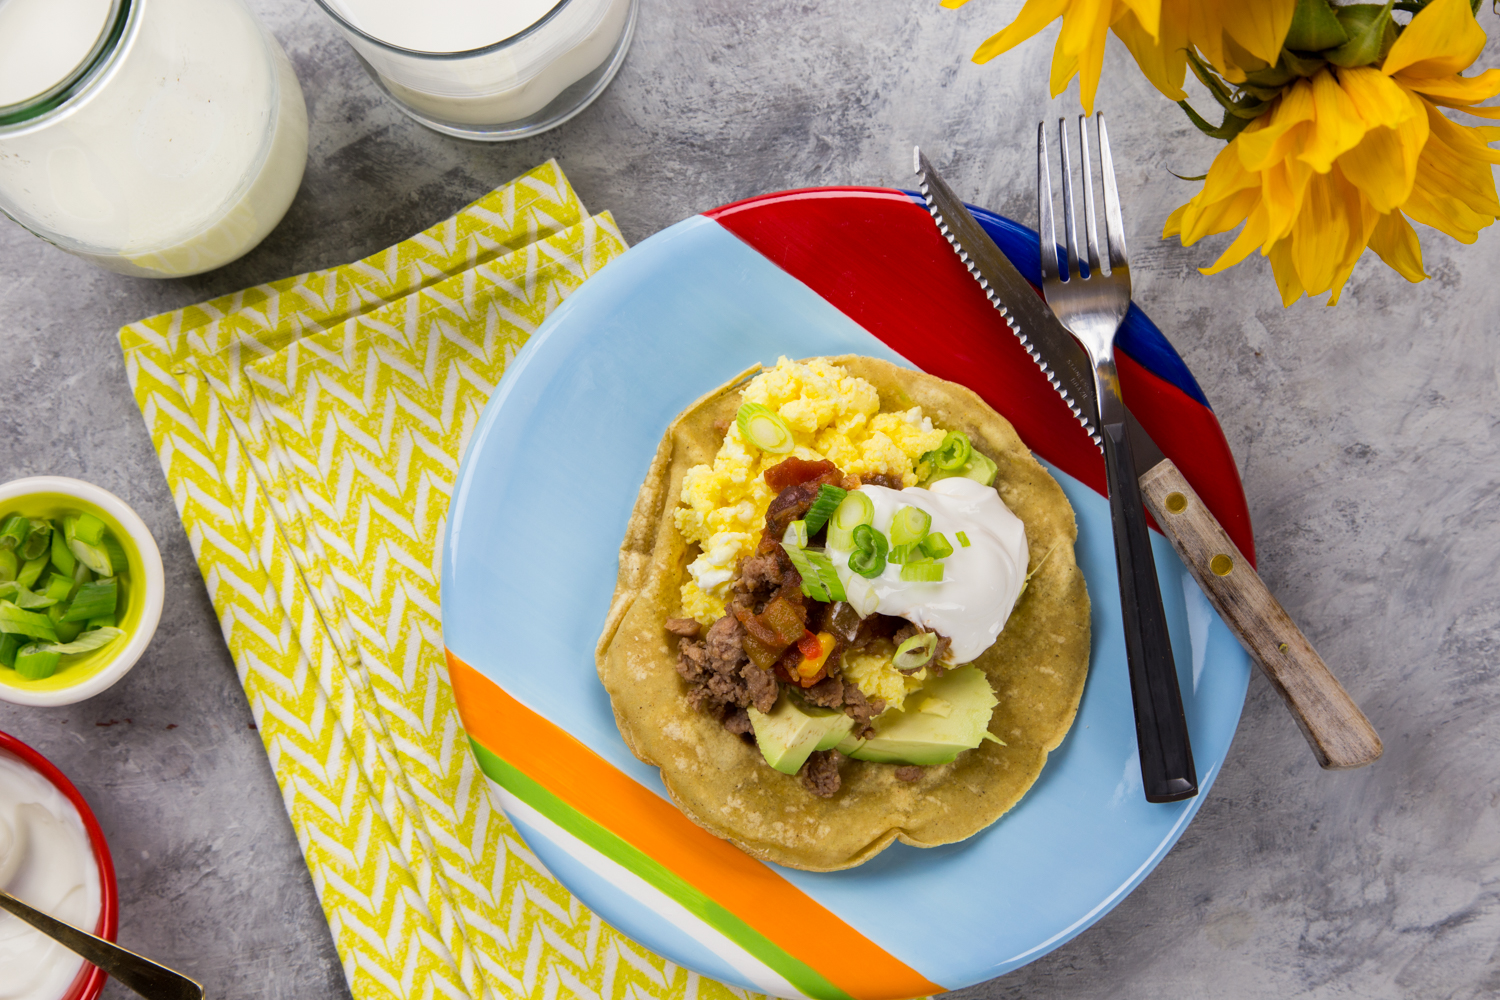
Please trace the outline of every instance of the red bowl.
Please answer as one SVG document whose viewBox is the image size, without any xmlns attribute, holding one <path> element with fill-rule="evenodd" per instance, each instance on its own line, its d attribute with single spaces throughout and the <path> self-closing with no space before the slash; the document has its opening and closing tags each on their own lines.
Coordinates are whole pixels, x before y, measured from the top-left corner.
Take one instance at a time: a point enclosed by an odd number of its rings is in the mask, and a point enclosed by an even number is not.
<svg viewBox="0 0 1500 1000">
<path fill-rule="evenodd" d="M 109 941 L 116 941 L 118 925 L 118 893 L 113 863 L 104 835 L 92 811 L 79 791 L 54 765 L 38 752 L 16 738 L 0 731 L 0 751 L 5 751 L 22 760 L 54 785 L 75 807 L 85 827 L 98 868 L 100 880 L 100 915 L 93 933 Z M 61 1000 L 97 1000 L 107 977 L 103 971 L 85 962 Z"/>
</svg>

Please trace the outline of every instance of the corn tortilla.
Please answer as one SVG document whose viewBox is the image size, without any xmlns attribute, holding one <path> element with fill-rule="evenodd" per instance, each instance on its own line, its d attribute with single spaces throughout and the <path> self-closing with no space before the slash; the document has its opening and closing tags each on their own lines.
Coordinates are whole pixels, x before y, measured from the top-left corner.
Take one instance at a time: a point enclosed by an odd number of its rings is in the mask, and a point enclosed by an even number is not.
<svg viewBox="0 0 1500 1000">
<path fill-rule="evenodd" d="M 936 427 L 967 432 L 976 448 L 997 462 L 996 488 L 1025 525 L 1032 577 L 996 643 L 974 662 L 985 671 L 999 700 L 989 728 L 1006 746 L 987 741 L 950 764 L 928 767 L 915 783 L 895 779 L 895 766 L 847 759 L 841 767 L 842 787 L 830 800 L 813 796 L 797 778 L 772 770 L 759 752 L 689 705 L 677 670 L 676 638 L 664 630 L 665 619 L 680 616 L 680 586 L 699 547 L 687 544 L 673 522 L 684 476 L 690 467 L 712 461 L 722 442 L 724 422 L 733 420 L 744 381 L 761 369 L 752 369 L 693 404 L 667 429 L 637 500 L 622 544 L 617 588 L 595 658 L 621 734 L 639 759 L 658 767 L 673 801 L 695 822 L 760 859 L 805 870 L 832 871 L 860 865 L 896 841 L 928 848 L 965 839 L 993 823 L 1025 794 L 1071 726 L 1084 688 L 1090 649 L 1089 597 L 1074 556 L 1075 516 L 1060 486 L 1033 457 L 1009 423 L 967 388 L 873 358 L 846 356 L 825 359 L 874 384 L 884 413 L 919 405 Z"/>
</svg>

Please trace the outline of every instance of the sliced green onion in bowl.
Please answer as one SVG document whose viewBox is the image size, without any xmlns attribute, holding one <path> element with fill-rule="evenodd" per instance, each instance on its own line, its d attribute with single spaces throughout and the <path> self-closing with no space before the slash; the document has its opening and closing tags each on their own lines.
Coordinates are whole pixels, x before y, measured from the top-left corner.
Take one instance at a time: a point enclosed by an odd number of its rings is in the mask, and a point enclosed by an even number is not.
<svg viewBox="0 0 1500 1000">
<path fill-rule="evenodd" d="M 14 581 L 19 571 L 20 564 L 13 548 L 0 548 L 0 582 Z"/>
<path fill-rule="evenodd" d="M 21 558 L 30 561 L 44 555 L 49 551 L 52 529 L 48 521 L 40 519 L 30 519 L 30 531 L 24 542 L 19 548 Z"/>
<path fill-rule="evenodd" d="M 811 534 L 816 534 L 828 521 L 831 516 L 847 496 L 848 492 L 838 487 L 825 484 L 820 487 L 818 495 L 805 516 L 807 531 Z"/>
<path fill-rule="evenodd" d="M 20 609 L 14 602 L 0 599 L 0 631 L 19 634 L 54 643 L 58 638 L 55 626 L 47 614 Z"/>
<path fill-rule="evenodd" d="M 50 555 L 52 563 L 60 573 L 70 576 L 75 572 L 77 560 L 69 548 L 63 531 L 53 531 L 51 538 L 51 550 Z"/>
<path fill-rule="evenodd" d="M 69 516 L 73 523 L 71 535 L 89 545 L 97 546 L 102 543 L 106 527 L 103 521 L 93 515 L 85 512 Z"/>
<path fill-rule="evenodd" d="M 872 525 L 874 517 L 874 509 L 873 502 L 867 494 L 856 490 L 848 493 L 838 505 L 828 523 L 827 542 L 830 547 L 842 549 L 854 549 L 853 533 L 856 528 L 862 525 Z"/>
<path fill-rule="evenodd" d="M 893 518 L 890 530 L 890 542 L 897 546 L 917 543 L 928 533 L 932 519 L 928 512 L 914 506 L 907 505 L 899 509 Z"/>
<path fill-rule="evenodd" d="M 941 532 L 927 534 L 919 544 L 922 552 L 928 557 L 936 559 L 945 558 L 953 553 L 953 546 Z"/>
<path fill-rule="evenodd" d="M 743 437 L 757 448 L 772 454 L 786 454 L 794 448 L 794 442 L 790 429 L 782 418 L 774 411 L 762 404 L 747 403 L 742 405 L 737 412 L 736 422 Z"/>
<path fill-rule="evenodd" d="M 49 561 L 48 555 L 44 555 L 27 561 L 16 575 L 16 582 L 27 588 L 33 587 Z"/>
<path fill-rule="evenodd" d="M 90 619 L 115 612 L 118 598 L 118 588 L 114 578 L 107 578 L 98 581 L 87 583 L 80 588 L 60 620 L 67 622 L 86 622 Z"/>
<path fill-rule="evenodd" d="M 24 678 L 30 680 L 40 680 L 49 677 L 56 671 L 61 655 L 50 651 L 40 644 L 33 643 L 20 648 L 15 655 L 14 670 Z"/>
<path fill-rule="evenodd" d="M 13 513 L 0 522 L 0 547 L 11 549 L 17 549 L 25 540 L 31 529 L 30 520 L 21 514 Z"/>
<path fill-rule="evenodd" d="M 921 632 L 903 641 L 897 649 L 892 662 L 900 670 L 913 670 L 924 666 L 930 662 L 936 650 L 938 635 L 933 632 Z"/>
<path fill-rule="evenodd" d="M 42 645 L 40 649 L 61 655 L 76 655 L 93 651 L 107 645 L 125 634 L 123 630 L 112 626 L 104 626 L 83 631 L 75 640 L 65 643 Z"/>
<path fill-rule="evenodd" d="M 905 563 L 900 572 L 900 579 L 905 582 L 942 582 L 944 574 L 943 564 L 931 559 L 914 559 Z"/>
</svg>

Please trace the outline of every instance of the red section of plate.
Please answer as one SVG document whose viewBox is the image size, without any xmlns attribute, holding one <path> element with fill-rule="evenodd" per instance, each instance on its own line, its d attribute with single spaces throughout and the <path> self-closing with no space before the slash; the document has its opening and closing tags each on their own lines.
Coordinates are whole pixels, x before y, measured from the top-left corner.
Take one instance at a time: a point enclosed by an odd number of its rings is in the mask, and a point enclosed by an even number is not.
<svg viewBox="0 0 1500 1000">
<path fill-rule="evenodd" d="M 929 214 L 902 191 L 874 188 L 823 188 L 763 195 L 704 213 L 813 290 L 922 370 L 970 387 L 1014 424 L 1021 437 L 1037 454 L 1103 494 L 1106 478 L 1101 454 L 938 231 Z M 1116 357 L 1124 394 L 1137 418 L 1186 477 L 1248 559 L 1255 562 L 1253 536 L 1243 490 L 1228 444 L 1212 412 L 1120 351 Z"/>
<path fill-rule="evenodd" d="M 100 876 L 100 915 L 93 932 L 96 936 L 115 942 L 118 928 L 118 895 L 116 879 L 109 848 L 96 818 L 83 796 L 64 774 L 36 750 L 7 733 L 0 732 L 0 749 L 20 759 L 54 785 L 72 804 L 78 812 L 87 833 Z M 107 977 L 103 971 L 86 962 L 60 1000 L 95 1000 L 101 992 Z"/>
</svg>

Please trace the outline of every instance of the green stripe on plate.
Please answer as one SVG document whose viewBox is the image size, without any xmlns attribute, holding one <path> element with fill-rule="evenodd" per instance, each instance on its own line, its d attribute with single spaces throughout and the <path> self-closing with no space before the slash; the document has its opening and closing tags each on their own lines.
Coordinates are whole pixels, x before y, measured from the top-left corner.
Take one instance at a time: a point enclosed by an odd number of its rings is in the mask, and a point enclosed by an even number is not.
<svg viewBox="0 0 1500 1000">
<path fill-rule="evenodd" d="M 471 738 L 470 743 L 484 774 L 582 842 L 652 885 L 735 943 L 809 997 L 854 1000 L 808 965 L 792 956 L 734 914 L 651 857 L 565 803 L 527 775 Z"/>
</svg>

